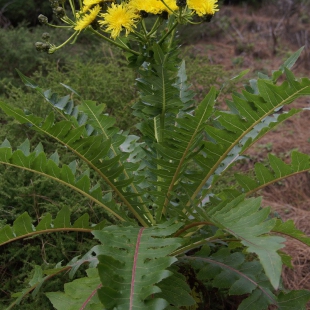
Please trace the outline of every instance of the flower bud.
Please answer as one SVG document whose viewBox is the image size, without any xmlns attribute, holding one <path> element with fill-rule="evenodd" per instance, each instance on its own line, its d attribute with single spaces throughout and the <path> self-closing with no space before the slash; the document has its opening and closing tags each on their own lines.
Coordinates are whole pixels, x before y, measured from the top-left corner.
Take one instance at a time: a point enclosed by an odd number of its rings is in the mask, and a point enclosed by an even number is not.
<svg viewBox="0 0 310 310">
<path fill-rule="evenodd" d="M 48 41 L 50 38 L 50 34 L 46 32 L 42 34 L 42 38 L 44 41 Z"/>
<path fill-rule="evenodd" d="M 35 45 L 36 50 L 41 52 L 42 51 L 42 47 L 43 43 L 41 42 L 36 42 Z"/>
<path fill-rule="evenodd" d="M 42 46 L 42 51 L 45 52 L 49 52 L 50 46 L 51 45 L 47 43 L 43 43 Z"/>
<path fill-rule="evenodd" d="M 57 0 L 50 0 L 50 3 L 51 7 L 55 9 L 56 8 L 59 6 L 59 1 Z"/>
<path fill-rule="evenodd" d="M 65 15 L 65 11 L 62 7 L 58 7 L 52 11 L 55 13 L 58 18 L 63 18 Z"/>
<path fill-rule="evenodd" d="M 50 46 L 50 44 L 49 43 L 37 42 L 36 41 L 35 46 L 36 50 L 40 52 L 49 52 Z"/>
<path fill-rule="evenodd" d="M 179 7 L 185 7 L 187 3 L 187 1 L 185 0 L 176 0 L 176 5 Z"/>
<path fill-rule="evenodd" d="M 42 24 L 47 24 L 48 22 L 48 18 L 45 16 L 41 14 L 38 16 L 39 23 L 40 22 Z"/>
</svg>

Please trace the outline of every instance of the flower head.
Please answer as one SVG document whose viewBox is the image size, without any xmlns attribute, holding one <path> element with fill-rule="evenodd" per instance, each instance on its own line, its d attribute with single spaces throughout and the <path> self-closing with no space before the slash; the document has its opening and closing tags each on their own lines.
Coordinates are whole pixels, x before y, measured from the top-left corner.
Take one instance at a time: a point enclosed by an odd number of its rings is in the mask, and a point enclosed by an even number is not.
<svg viewBox="0 0 310 310">
<path fill-rule="evenodd" d="M 135 10 L 140 11 L 144 11 L 148 13 L 156 15 L 160 14 L 165 11 L 167 11 L 170 13 L 178 9 L 177 5 L 175 0 L 165 0 L 166 5 L 160 0 L 131 0 L 128 5 Z M 167 8 L 168 5 L 170 9 Z"/>
<path fill-rule="evenodd" d="M 167 6 L 163 6 L 166 8 L 164 10 L 168 12 L 170 14 L 173 12 L 171 11 L 175 11 L 179 9 L 179 8 L 176 3 L 176 0 L 165 0 L 165 3 Z M 168 8 L 166 7 L 168 6 Z"/>
<path fill-rule="evenodd" d="M 164 5 L 163 4 L 160 0 L 131 0 L 128 5 L 131 8 L 138 11 L 144 11 L 148 13 L 157 15 L 162 13 Z"/>
<path fill-rule="evenodd" d="M 216 8 L 218 7 L 218 3 L 217 5 L 218 0 L 187 0 L 187 4 L 189 8 L 195 11 L 198 16 L 212 15 L 216 14 L 214 13 L 220 9 Z"/>
<path fill-rule="evenodd" d="M 101 14 L 104 19 L 99 21 L 100 25 L 107 26 L 105 31 L 110 32 L 113 39 L 116 39 L 124 27 L 126 31 L 126 37 L 129 32 L 133 31 L 133 28 L 136 27 L 135 24 L 138 17 L 134 10 L 127 5 L 123 3 L 119 4 L 112 3 L 111 7 L 108 8 L 107 13 Z"/>
<path fill-rule="evenodd" d="M 90 14 L 81 15 L 83 16 L 79 19 L 78 20 L 75 27 L 73 28 L 76 30 L 82 30 L 84 29 L 92 23 L 100 12 L 101 8 L 99 5 L 96 5 L 93 9 L 89 9 Z"/>
<path fill-rule="evenodd" d="M 82 12 L 85 13 L 93 6 L 98 4 L 102 2 L 102 0 L 84 0 L 83 3 L 83 5 Z"/>
</svg>

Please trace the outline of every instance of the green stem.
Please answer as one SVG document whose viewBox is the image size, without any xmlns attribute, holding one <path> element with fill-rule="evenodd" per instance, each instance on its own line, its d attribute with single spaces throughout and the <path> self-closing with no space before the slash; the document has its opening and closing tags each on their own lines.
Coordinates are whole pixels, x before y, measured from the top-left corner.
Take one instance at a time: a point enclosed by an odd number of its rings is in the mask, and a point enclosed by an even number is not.
<svg viewBox="0 0 310 310">
<path fill-rule="evenodd" d="M 72 28 L 72 26 L 65 26 L 55 25 L 48 23 L 45 24 L 49 26 L 49 27 L 58 28 Z"/>
<path fill-rule="evenodd" d="M 173 33 L 172 37 L 173 39 L 175 34 L 176 28 L 176 27 L 178 24 L 178 22 L 175 22 L 173 25 L 161 39 L 157 42 L 159 45 L 172 33 Z"/>
<path fill-rule="evenodd" d="M 70 5 L 73 16 L 76 16 L 75 4 L 74 3 L 72 0 L 69 0 Z"/>
<path fill-rule="evenodd" d="M 148 31 L 147 37 L 149 38 L 153 33 L 157 31 L 157 30 L 160 25 L 161 19 L 162 18 L 158 17 L 153 25 L 153 26 L 149 32 Z"/>
<path fill-rule="evenodd" d="M 133 50 L 129 48 L 125 45 L 122 45 L 114 41 L 103 35 L 97 31 L 95 30 L 91 27 L 88 28 L 88 29 L 106 41 L 120 48 L 137 56 L 140 56 L 140 53 Z"/>
<path fill-rule="evenodd" d="M 166 117 L 166 96 L 165 83 L 164 78 L 162 82 L 163 84 L 162 86 L 163 92 L 162 111 L 159 117 L 160 119 L 159 124 L 160 122 L 160 124 L 158 143 L 160 143 L 164 142 L 165 119 Z M 175 35 L 177 23 L 176 21 L 172 26 L 171 28 L 164 37 L 165 37 L 166 39 L 167 35 L 171 34 L 170 40 L 168 46 L 167 51 L 164 57 L 162 64 L 162 70 L 164 70 L 165 64 L 167 60 Z M 158 209 L 158 211 L 156 215 L 156 219 L 159 223 L 163 214 L 166 214 L 166 206 L 162 206 L 164 207 Z M 162 182 L 162 178 L 158 176 L 158 182 Z M 157 191 L 161 191 L 160 185 L 159 187 L 158 185 L 157 190 Z M 160 165 L 158 165 L 157 169 L 159 170 L 161 169 Z M 156 158 L 160 159 L 160 157 L 158 153 Z"/>
<path fill-rule="evenodd" d="M 165 91 L 163 91 L 163 97 L 164 95 L 163 102 L 163 106 L 162 111 L 160 117 L 160 131 L 161 143 L 164 139 L 164 134 L 163 134 L 165 127 L 166 102 Z M 167 53 L 165 54 L 162 66 L 164 67 L 165 64 L 167 60 L 175 35 L 176 31 L 177 22 L 175 22 L 171 28 L 164 37 L 166 38 L 167 36 L 167 34 L 171 34 L 170 40 L 168 46 Z M 163 88 L 164 90 L 164 86 L 163 84 Z M 159 42 L 162 41 L 161 39 Z"/>
<path fill-rule="evenodd" d="M 185 252 L 203 245 L 207 243 L 208 242 L 219 240 L 222 241 L 222 237 L 226 237 L 228 234 L 229 233 L 219 236 L 215 236 L 201 240 L 186 246 L 178 249 L 170 254 L 172 256 L 174 256 L 182 254 Z"/>
<path fill-rule="evenodd" d="M 75 31 L 66 41 L 57 47 L 55 47 L 51 48 L 49 53 L 53 53 L 57 50 L 61 48 L 67 44 L 69 42 L 76 36 L 78 35 L 80 31 Z"/>
<path fill-rule="evenodd" d="M 165 5 L 167 9 L 173 13 L 173 10 L 168 6 L 164 0 L 161 0 L 161 2 Z"/>
<path fill-rule="evenodd" d="M 142 19 L 141 24 L 143 30 L 146 37 L 148 37 L 148 33 L 146 28 L 145 21 L 146 20 Z"/>
<path fill-rule="evenodd" d="M 186 226 L 182 229 L 178 231 L 175 233 L 174 237 L 177 237 L 187 230 L 194 227 L 199 226 L 203 226 L 207 225 L 211 226 L 215 226 L 215 224 L 211 222 L 203 221 L 205 222 L 198 222 L 192 223 Z"/>
</svg>

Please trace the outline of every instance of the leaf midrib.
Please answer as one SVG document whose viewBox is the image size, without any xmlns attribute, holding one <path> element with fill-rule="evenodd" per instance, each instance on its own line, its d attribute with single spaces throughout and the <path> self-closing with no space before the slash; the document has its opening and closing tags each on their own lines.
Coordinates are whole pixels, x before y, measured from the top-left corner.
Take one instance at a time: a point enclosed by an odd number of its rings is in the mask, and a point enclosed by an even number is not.
<svg viewBox="0 0 310 310">
<path fill-rule="evenodd" d="M 297 92 L 294 93 L 283 101 L 274 107 L 271 111 L 260 118 L 250 126 L 247 130 L 243 132 L 243 134 L 239 136 L 237 140 L 233 143 L 231 145 L 226 151 L 219 159 L 214 165 L 213 167 L 199 185 L 196 190 L 191 197 L 186 206 L 189 206 L 191 201 L 193 201 L 195 198 L 199 193 L 204 185 L 208 180 L 210 177 L 216 170 L 220 164 L 227 156 L 234 146 L 238 144 L 241 139 L 246 135 L 258 124 L 267 116 L 272 114 L 275 109 L 283 105 L 285 105 L 285 102 L 288 101 L 299 93 L 303 91 L 304 89 L 309 88 L 309 85 L 304 87 Z"/>
</svg>

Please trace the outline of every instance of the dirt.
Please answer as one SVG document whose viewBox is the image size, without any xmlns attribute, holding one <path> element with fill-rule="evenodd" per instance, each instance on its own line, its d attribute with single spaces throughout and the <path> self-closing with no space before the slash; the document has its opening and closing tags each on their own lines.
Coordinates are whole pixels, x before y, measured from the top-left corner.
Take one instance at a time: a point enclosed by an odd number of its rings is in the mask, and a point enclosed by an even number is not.
<svg viewBox="0 0 310 310">
<path fill-rule="evenodd" d="M 298 50 L 301 46 L 305 46 L 302 55 L 292 70 L 297 77 L 310 77 L 310 51 L 308 34 L 310 30 L 310 3 L 306 5 L 304 1 L 280 0 L 282 1 L 271 1 L 259 8 L 247 5 L 222 7 L 219 13 L 214 18 L 207 31 L 202 31 L 201 36 L 195 46 L 196 51 L 200 53 L 207 53 L 210 63 L 223 65 L 226 70 L 234 74 L 250 67 L 249 77 L 255 76 L 258 71 L 264 73 L 269 74 L 280 66 L 293 52 Z M 286 162 L 290 162 L 290 154 L 293 149 L 310 155 L 310 110 L 304 111 L 281 124 L 265 136 L 247 152 L 248 159 L 237 167 L 245 171 L 252 170 L 255 162 L 263 162 L 269 153 L 275 154 Z M 292 218 L 298 228 L 310 237 L 310 173 L 302 173 L 289 178 L 282 182 L 266 188 L 259 193 L 263 196 L 264 206 L 270 206 L 285 220 Z M 292 256 L 292 263 L 294 270 L 284 266 L 283 273 L 284 286 L 289 289 L 310 289 L 310 248 L 295 240 L 287 240 L 284 251 Z M 291 107 L 300 108 L 309 108 L 310 97 L 304 97 L 288 107 L 283 108 L 288 111 Z"/>
</svg>

